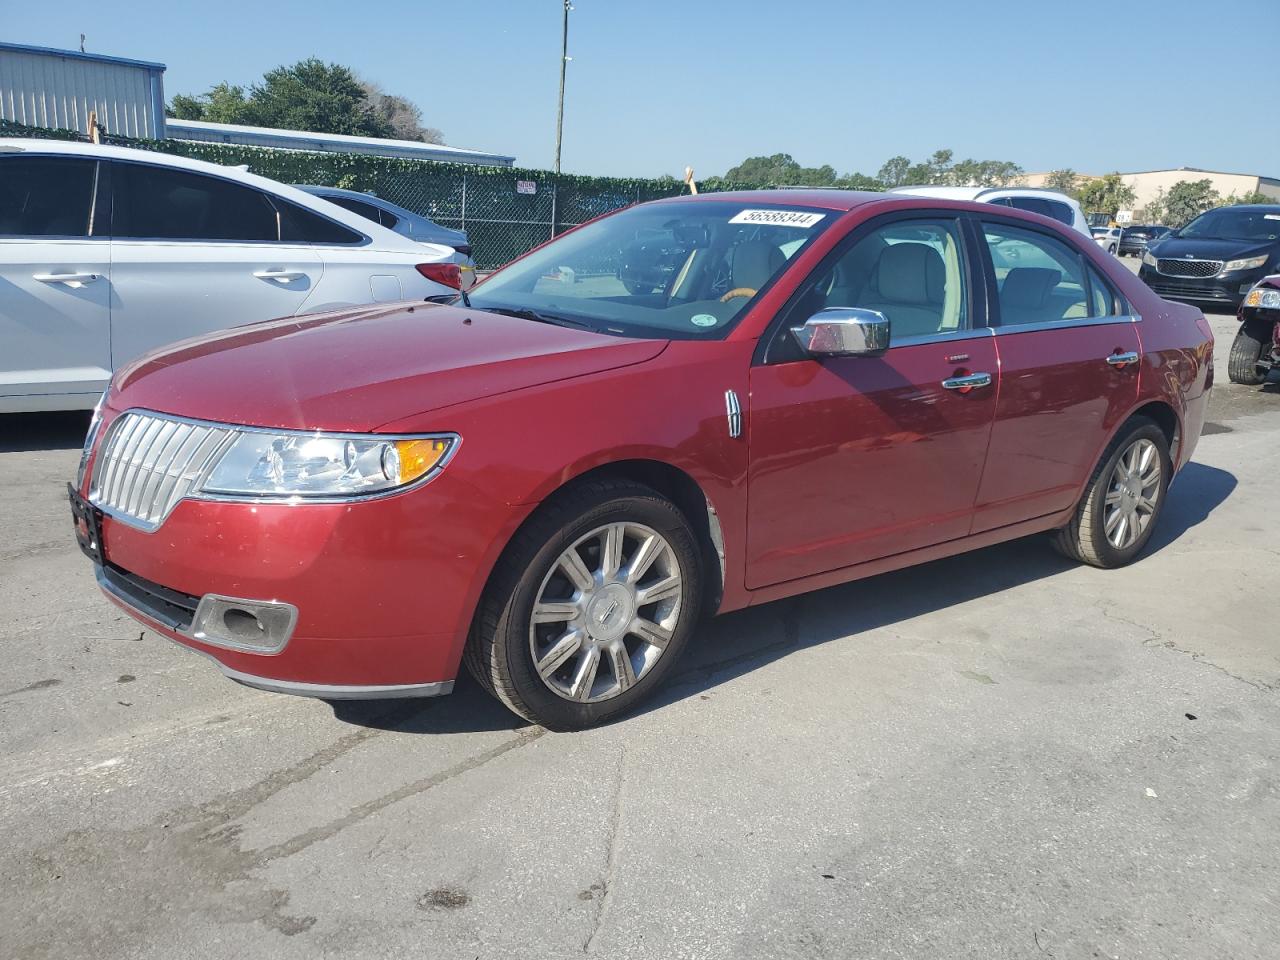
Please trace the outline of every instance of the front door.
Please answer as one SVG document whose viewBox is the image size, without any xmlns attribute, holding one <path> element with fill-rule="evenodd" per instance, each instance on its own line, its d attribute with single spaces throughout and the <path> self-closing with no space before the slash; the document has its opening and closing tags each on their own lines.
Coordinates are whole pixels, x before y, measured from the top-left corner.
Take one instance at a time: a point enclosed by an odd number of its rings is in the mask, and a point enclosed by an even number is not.
<svg viewBox="0 0 1280 960">
<path fill-rule="evenodd" d="M 1022 223 L 984 218 L 981 229 L 989 255 L 989 277 L 997 291 L 997 315 L 993 319 L 1001 370 L 1001 389 L 987 462 L 979 492 L 974 528 L 977 532 L 1051 514 L 1071 507 L 1094 466 L 1102 444 L 1137 402 L 1140 345 L 1138 324 L 1114 289 L 1078 250 L 1057 236 Z"/>
<path fill-rule="evenodd" d="M 112 164 L 114 205 L 112 254 L 115 297 L 112 314 L 113 360 L 117 367 L 146 351 L 177 340 L 219 329 L 296 314 L 320 277 L 323 265 L 318 254 L 307 242 L 280 242 L 279 214 L 265 194 L 249 186 L 196 172 L 136 162 L 117 162 Z"/>
<path fill-rule="evenodd" d="M 958 221 L 950 218 L 906 219 L 899 217 L 861 227 L 824 262 L 793 298 L 761 361 L 751 370 L 747 586 L 753 589 L 852 565 L 965 536 L 969 531 L 995 410 L 999 371 L 981 297 L 972 297 L 973 277 Z M 891 325 L 890 349 L 882 356 L 814 359 L 801 355 L 788 330 L 820 309 L 837 306 L 863 307 L 884 313 Z M 976 374 L 990 374 L 987 384 L 969 388 L 951 381 Z"/>
<path fill-rule="evenodd" d="M 99 163 L 92 158 L 19 153 L 0 155 L 0 347 L 0 410 L 91 408 L 110 378 L 110 246 L 101 224 L 95 223 L 94 204 Z"/>
</svg>

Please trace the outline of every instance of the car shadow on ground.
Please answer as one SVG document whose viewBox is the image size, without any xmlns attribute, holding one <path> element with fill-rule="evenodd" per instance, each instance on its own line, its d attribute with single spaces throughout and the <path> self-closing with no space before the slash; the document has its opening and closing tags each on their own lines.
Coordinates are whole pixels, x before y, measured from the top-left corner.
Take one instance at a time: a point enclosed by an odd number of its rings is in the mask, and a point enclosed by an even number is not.
<svg viewBox="0 0 1280 960">
<path fill-rule="evenodd" d="M 1046 534 L 1034 536 L 724 615 L 702 623 L 681 664 L 659 693 L 637 711 L 643 714 L 700 694 L 800 650 L 834 640 L 844 639 L 1059 574 L 1078 566 L 1055 553 Z M 454 693 L 447 697 L 390 704 L 386 701 L 332 701 L 335 717 L 347 723 L 406 733 L 437 734 L 518 729 L 527 725 L 488 695 L 462 670 Z M 1180 473 L 1145 557 L 1167 547 L 1203 521 L 1231 494 L 1238 482 L 1230 472 L 1193 462 Z"/>
<path fill-rule="evenodd" d="M 49 450 L 78 449 L 83 445 L 91 414 L 87 411 L 68 411 L 63 412 L 0 414 L 0 453 Z"/>
</svg>

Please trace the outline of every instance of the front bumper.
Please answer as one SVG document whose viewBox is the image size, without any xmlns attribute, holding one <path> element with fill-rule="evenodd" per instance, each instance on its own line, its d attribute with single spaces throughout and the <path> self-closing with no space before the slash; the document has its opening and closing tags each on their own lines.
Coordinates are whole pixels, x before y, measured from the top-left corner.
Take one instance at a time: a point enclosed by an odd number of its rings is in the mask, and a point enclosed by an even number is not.
<svg viewBox="0 0 1280 960">
<path fill-rule="evenodd" d="M 1156 293 L 1165 299 L 1192 302 L 1208 302 L 1229 304 L 1234 312 L 1252 285 L 1268 273 L 1265 268 L 1242 271 L 1202 278 L 1178 277 L 1163 274 L 1144 262 L 1139 271 L 1139 277 Z"/>
<path fill-rule="evenodd" d="M 107 515 L 100 521 L 104 565 L 98 568 L 99 584 L 107 596 L 150 629 L 214 660 L 225 674 L 238 682 L 272 691 L 336 699 L 433 696 L 451 692 L 477 598 L 497 543 L 505 538 L 508 509 L 444 473 L 422 488 L 358 503 L 303 504 L 182 501 L 156 530 L 148 532 Z M 219 641 L 200 630 L 199 609 L 211 596 L 297 610 L 278 649 L 250 649 Z"/>
</svg>

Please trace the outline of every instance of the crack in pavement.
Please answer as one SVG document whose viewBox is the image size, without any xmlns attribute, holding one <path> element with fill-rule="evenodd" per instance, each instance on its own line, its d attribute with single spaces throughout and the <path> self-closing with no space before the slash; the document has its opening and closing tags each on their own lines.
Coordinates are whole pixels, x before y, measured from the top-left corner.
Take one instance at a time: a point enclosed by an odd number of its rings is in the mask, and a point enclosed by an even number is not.
<svg viewBox="0 0 1280 960">
<path fill-rule="evenodd" d="M 1259 680 L 1253 680 L 1232 672 L 1225 667 L 1208 658 L 1202 653 L 1184 648 L 1171 639 L 1165 637 L 1154 628 L 1116 614 L 1110 608 L 1098 603 L 1095 607 L 1106 619 L 1132 627 L 1148 635 L 1142 642 L 1145 647 L 1155 645 L 1181 654 L 1191 659 L 1195 663 L 1207 666 L 1230 678 L 1260 690 L 1270 692 L 1276 690 L 1278 686 Z"/>
<path fill-rule="evenodd" d="M 547 731 L 534 727 L 497 746 L 363 804 L 321 826 L 309 829 L 282 843 L 261 850 L 241 848 L 239 819 L 289 786 L 303 782 L 354 749 L 420 714 L 426 707 L 411 700 L 371 719 L 371 725 L 345 735 L 293 765 L 276 771 L 256 783 L 197 804 L 175 808 L 140 827 L 116 829 L 100 826 L 75 829 L 41 847 L 23 853 L 0 851 L 0 876 L 24 890 L 21 897 L 0 898 L 0 932 L 22 932 L 22 946 L 0 949 L 6 956 L 92 956 L 110 952 L 124 942 L 140 943 L 155 935 L 157 917 L 180 923 L 185 915 L 202 914 L 219 923 L 259 923 L 288 937 L 312 928 L 316 918 L 288 914 L 289 891 L 272 888 L 253 873 L 275 860 L 305 850 L 397 802 L 435 787 L 537 739 Z M 148 863 L 146 872 L 129 868 L 136 863 Z"/>
<path fill-rule="evenodd" d="M 611 896 L 616 879 L 619 853 L 619 842 L 625 775 L 626 751 L 625 744 L 619 744 L 619 753 L 617 781 L 613 800 L 605 868 L 598 885 L 600 893 L 591 931 L 583 945 L 583 953 L 591 954 L 604 925 L 612 899 Z"/>
</svg>

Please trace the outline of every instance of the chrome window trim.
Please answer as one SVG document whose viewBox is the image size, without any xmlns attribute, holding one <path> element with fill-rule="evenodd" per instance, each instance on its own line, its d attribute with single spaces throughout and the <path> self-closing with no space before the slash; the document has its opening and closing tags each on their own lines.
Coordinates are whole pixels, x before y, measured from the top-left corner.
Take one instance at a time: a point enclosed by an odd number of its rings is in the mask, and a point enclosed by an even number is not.
<svg viewBox="0 0 1280 960">
<path fill-rule="evenodd" d="M 1137 324 L 1143 319 L 1137 314 L 1119 314 L 1096 317 L 1071 318 L 1027 324 L 999 326 L 991 328 L 996 336 L 1020 333 L 1072 329 L 1078 327 L 1086 327 L 1119 324 Z"/>
<path fill-rule="evenodd" d="M 187 500 L 222 503 L 273 504 L 286 506 L 347 504 L 358 503 L 405 494 L 424 486 L 440 474 L 456 455 L 462 444 L 461 434 L 447 431 L 410 434 L 382 434 L 347 431 L 305 430 L 242 425 L 164 413 L 141 407 L 131 407 L 119 412 L 105 432 L 100 432 L 103 441 L 111 435 L 118 421 L 129 414 L 220 430 L 231 431 L 231 439 L 223 442 L 212 455 L 199 476 L 193 480 L 190 492 L 177 500 L 166 514 L 153 524 L 148 524 L 121 510 L 105 506 L 90 498 L 96 508 L 114 520 L 147 533 L 155 533 L 179 504 Z M 320 435 L 341 438 L 391 440 L 444 439 L 453 441 L 451 446 L 439 463 L 421 477 L 408 484 L 387 490 L 351 495 L 323 495 L 215 494 L 198 490 L 239 433 L 310 437 Z"/>
<path fill-rule="evenodd" d="M 890 341 L 888 350 L 892 352 L 895 348 L 925 344 L 968 340 L 991 337 L 994 329 L 988 326 L 927 334 L 921 334 L 895 339 L 892 333 L 892 321 L 890 321 Z"/>
</svg>

